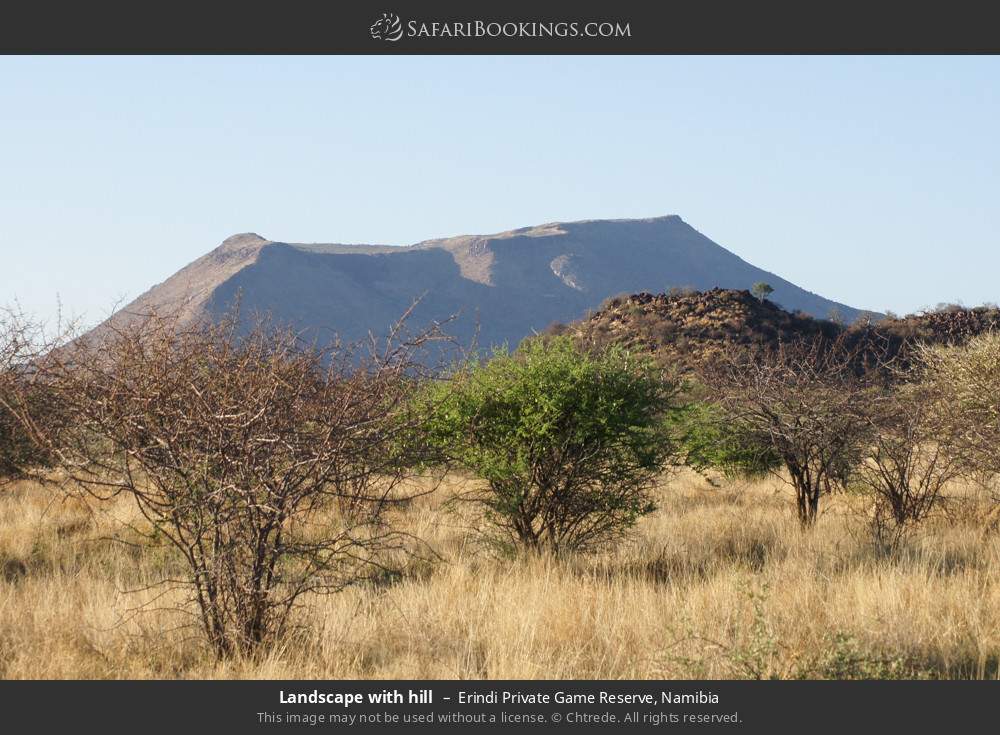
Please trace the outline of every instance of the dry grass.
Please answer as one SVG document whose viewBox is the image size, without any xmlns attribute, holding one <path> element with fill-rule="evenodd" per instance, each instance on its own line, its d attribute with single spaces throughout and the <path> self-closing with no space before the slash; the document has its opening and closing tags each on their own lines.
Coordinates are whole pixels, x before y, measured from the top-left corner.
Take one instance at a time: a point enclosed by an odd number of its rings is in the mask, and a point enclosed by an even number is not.
<svg viewBox="0 0 1000 735">
<path fill-rule="evenodd" d="M 126 538 L 119 522 L 132 514 L 125 502 L 93 511 L 53 490 L 23 483 L 0 494 L 0 676 L 7 678 L 462 678 L 997 677 L 1000 654 L 1000 538 L 984 529 L 985 503 L 966 496 L 949 518 L 930 523 L 909 545 L 891 557 L 877 555 L 846 498 L 831 504 L 814 531 L 803 533 L 793 517 L 789 491 L 778 482 L 712 487 L 699 477 L 685 476 L 663 484 L 660 511 L 643 522 L 634 541 L 608 555 L 563 561 L 544 558 L 503 559 L 487 554 L 457 520 L 438 506 L 448 488 L 406 510 L 405 523 L 441 555 L 440 563 L 414 562 L 383 584 L 310 599 L 300 617 L 303 627 L 264 659 L 217 663 L 191 627 L 190 612 L 171 610 L 179 592 L 135 591 L 181 569 L 167 548 L 140 549 L 107 538 Z"/>
</svg>

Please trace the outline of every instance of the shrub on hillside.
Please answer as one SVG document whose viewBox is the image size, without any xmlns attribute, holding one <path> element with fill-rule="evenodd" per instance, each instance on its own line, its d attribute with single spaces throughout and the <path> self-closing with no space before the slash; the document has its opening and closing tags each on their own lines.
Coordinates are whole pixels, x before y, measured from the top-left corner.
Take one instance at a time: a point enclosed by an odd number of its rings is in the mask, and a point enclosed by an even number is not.
<svg viewBox="0 0 1000 735">
<path fill-rule="evenodd" d="M 760 301 L 762 302 L 774 292 L 774 288 L 765 282 L 757 282 L 752 285 L 751 291 L 752 295 Z"/>
<path fill-rule="evenodd" d="M 628 292 L 622 292 L 604 299 L 598 308 L 599 311 L 603 311 L 612 308 L 616 308 L 627 302 L 631 294 Z"/>
<path fill-rule="evenodd" d="M 463 496 L 479 505 L 503 539 L 526 549 L 560 551 L 590 550 L 623 535 L 643 515 L 655 509 L 651 491 L 659 472 L 674 459 L 676 451 L 664 418 L 673 409 L 677 387 L 649 362 L 615 346 L 597 355 L 579 351 L 568 337 L 526 341 L 514 354 L 499 353 L 484 364 L 468 364 L 456 372 L 449 383 L 437 385 L 422 398 L 428 418 L 425 425 L 437 447 L 453 461 L 484 479 L 489 489 Z"/>
</svg>

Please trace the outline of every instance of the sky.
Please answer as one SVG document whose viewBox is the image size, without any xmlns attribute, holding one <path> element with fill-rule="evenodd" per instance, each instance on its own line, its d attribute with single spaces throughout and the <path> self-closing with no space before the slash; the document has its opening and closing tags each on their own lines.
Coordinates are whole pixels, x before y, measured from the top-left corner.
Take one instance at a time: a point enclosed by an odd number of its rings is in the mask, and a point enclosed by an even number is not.
<svg viewBox="0 0 1000 735">
<path fill-rule="evenodd" d="M 554 221 L 675 215 L 743 258 L 814 292 L 858 308 L 907 313 L 948 301 L 972 305 L 1000 300 L 1000 57 L 7 57 L 0 57 L 0 304 L 16 303 L 39 318 L 52 319 L 58 310 L 92 323 L 210 250 L 231 234 L 250 231 L 282 241 L 407 244 L 434 237 L 489 233 Z"/>
</svg>

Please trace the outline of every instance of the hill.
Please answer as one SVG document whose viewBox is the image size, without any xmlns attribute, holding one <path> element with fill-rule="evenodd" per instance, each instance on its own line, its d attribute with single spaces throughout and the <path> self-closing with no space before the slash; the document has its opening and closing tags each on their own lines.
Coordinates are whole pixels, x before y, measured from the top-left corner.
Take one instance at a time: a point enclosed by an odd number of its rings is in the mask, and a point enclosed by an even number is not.
<svg viewBox="0 0 1000 735">
<path fill-rule="evenodd" d="M 716 288 L 703 292 L 679 290 L 662 294 L 640 293 L 609 298 L 597 311 L 570 325 L 551 325 L 548 333 L 568 333 L 584 346 L 598 348 L 613 342 L 654 355 L 660 362 L 688 370 L 707 363 L 722 353 L 737 349 L 757 350 L 778 344 L 840 335 L 884 348 L 888 355 L 901 355 L 908 345 L 918 342 L 937 344 L 959 344 L 973 336 L 992 329 L 1000 329 L 1000 309 L 993 307 L 962 308 L 954 306 L 918 314 L 874 320 L 863 316 L 852 324 L 816 318 L 802 312 L 789 312 L 770 300 L 760 300 L 746 290 Z"/>
<path fill-rule="evenodd" d="M 851 320 L 862 312 L 824 298 L 750 264 L 698 232 L 676 215 L 640 220 L 600 220 L 548 224 L 489 235 L 429 240 L 406 246 L 284 243 L 249 233 L 234 236 L 135 300 L 111 319 L 127 321 L 152 310 L 180 314 L 183 321 L 218 318 L 240 300 L 242 314 L 267 313 L 277 322 L 299 328 L 328 330 L 350 340 L 385 331 L 413 302 L 423 297 L 411 320 L 418 325 L 460 314 L 451 330 L 465 343 L 477 332 L 479 345 L 513 344 L 553 322 L 577 319 L 611 295 L 625 291 L 660 291 L 675 287 L 742 289 L 763 280 L 775 287 L 771 299 L 786 308 L 821 317 L 834 310 Z"/>
</svg>

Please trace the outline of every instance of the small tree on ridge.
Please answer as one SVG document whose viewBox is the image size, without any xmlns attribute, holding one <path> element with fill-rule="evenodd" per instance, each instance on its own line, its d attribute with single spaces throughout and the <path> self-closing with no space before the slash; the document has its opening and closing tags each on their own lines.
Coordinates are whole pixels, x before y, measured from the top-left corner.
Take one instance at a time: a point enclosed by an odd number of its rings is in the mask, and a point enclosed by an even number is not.
<svg viewBox="0 0 1000 735">
<path fill-rule="evenodd" d="M 751 291 L 752 295 L 762 302 L 774 291 L 773 287 L 769 284 L 765 282 L 757 282 L 752 285 Z"/>
</svg>

